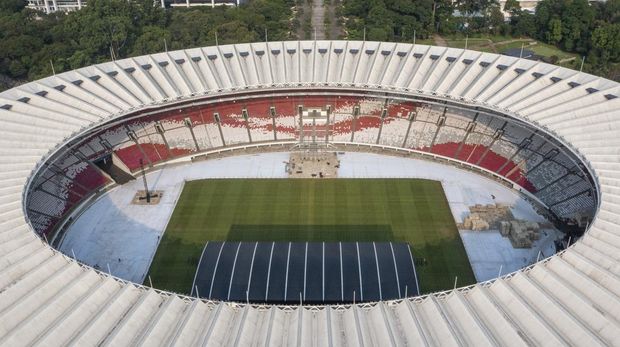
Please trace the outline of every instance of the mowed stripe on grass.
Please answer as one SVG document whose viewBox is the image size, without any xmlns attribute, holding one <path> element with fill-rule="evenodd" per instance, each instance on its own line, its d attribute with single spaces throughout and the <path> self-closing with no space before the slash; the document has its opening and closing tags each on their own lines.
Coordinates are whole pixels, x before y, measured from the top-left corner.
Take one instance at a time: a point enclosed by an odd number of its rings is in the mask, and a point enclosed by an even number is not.
<svg viewBox="0 0 620 347">
<path fill-rule="evenodd" d="M 149 273 L 156 287 L 182 293 L 189 293 L 194 275 L 204 244 L 210 240 L 251 241 L 388 241 L 409 242 L 416 258 L 426 258 L 427 264 L 416 268 L 422 294 L 452 288 L 456 275 L 460 286 L 475 283 L 475 279 L 440 182 L 419 179 L 212 179 L 187 182 L 180 197 L 151 266 Z"/>
</svg>

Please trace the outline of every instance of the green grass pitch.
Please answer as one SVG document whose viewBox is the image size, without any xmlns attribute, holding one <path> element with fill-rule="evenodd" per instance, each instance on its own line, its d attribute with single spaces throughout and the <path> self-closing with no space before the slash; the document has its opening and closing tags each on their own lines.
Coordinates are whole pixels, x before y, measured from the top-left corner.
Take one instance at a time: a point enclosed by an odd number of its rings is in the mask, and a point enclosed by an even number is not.
<svg viewBox="0 0 620 347">
<path fill-rule="evenodd" d="M 180 197 L 155 256 L 149 272 L 155 287 L 188 294 L 204 244 L 210 240 L 253 241 L 388 241 L 409 242 L 415 258 L 426 258 L 428 264 L 416 266 L 421 292 L 425 293 L 453 288 L 455 275 L 460 285 L 475 284 L 475 278 L 440 182 L 419 179 L 212 179 L 187 182 Z"/>
</svg>

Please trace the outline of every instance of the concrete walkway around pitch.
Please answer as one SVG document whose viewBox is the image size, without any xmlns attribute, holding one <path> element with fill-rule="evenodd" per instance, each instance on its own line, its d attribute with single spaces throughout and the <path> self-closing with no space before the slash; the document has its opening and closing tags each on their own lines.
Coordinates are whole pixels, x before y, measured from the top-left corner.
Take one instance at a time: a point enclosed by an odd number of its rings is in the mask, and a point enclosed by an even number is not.
<svg viewBox="0 0 620 347">
<path fill-rule="evenodd" d="M 139 283 L 143 282 L 185 181 L 208 178 L 287 178 L 284 163 L 289 157 L 289 153 L 264 153 L 252 155 L 244 155 L 204 161 L 198 163 L 167 167 L 147 175 L 150 187 L 164 192 L 162 201 L 155 206 L 133 205 L 131 201 L 137 190 L 142 189 L 142 180 L 137 180 L 116 188 L 103 195 L 88 209 L 82 213 L 68 229 L 60 246 L 61 251 L 70 256 L 74 253 L 78 260 L 106 271 L 121 278 Z M 512 212 L 515 218 L 536 221 L 545 221 L 534 210 L 532 206 L 516 192 L 496 182 L 471 172 L 458 169 L 452 166 L 420 160 L 366 153 L 347 152 L 338 156 L 341 162 L 339 177 L 346 178 L 423 178 L 441 181 L 453 215 L 456 222 L 461 222 L 469 212 L 468 206 L 479 204 L 504 203 L 512 206 Z M 487 252 L 496 252 L 499 256 L 490 256 L 487 263 L 484 257 L 472 256 L 472 248 L 467 244 L 483 245 L 476 240 L 488 237 L 483 233 L 474 233 L 470 236 L 460 232 L 478 281 L 488 279 L 486 268 L 497 269 L 499 265 L 506 269 L 519 268 L 536 259 L 537 250 L 532 250 L 524 265 L 522 250 L 514 250 L 509 242 L 495 242 Z"/>
</svg>

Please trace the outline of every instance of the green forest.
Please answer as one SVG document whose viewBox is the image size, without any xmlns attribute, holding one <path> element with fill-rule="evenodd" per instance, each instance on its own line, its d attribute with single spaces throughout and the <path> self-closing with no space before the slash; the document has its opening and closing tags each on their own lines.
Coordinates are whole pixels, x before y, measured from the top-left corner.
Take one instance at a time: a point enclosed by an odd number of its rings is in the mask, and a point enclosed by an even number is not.
<svg viewBox="0 0 620 347">
<path fill-rule="evenodd" d="M 311 0 L 252 0 L 238 7 L 202 7 L 163 9 L 154 0 L 90 0 L 84 9 L 66 14 L 60 13 L 45 14 L 25 8 L 26 0 L 0 0 L 0 91 L 15 84 L 44 77 L 52 74 L 106 61 L 168 50 L 210 45 L 214 45 L 217 37 L 219 44 L 272 40 L 296 39 L 300 27 L 299 14 L 300 4 Z M 433 43 L 430 39 L 437 35 L 445 37 L 474 37 L 530 38 L 585 59 L 584 71 L 619 80 L 620 74 L 620 0 L 611 0 L 589 4 L 587 0 L 541 0 L 535 14 L 522 10 L 516 0 L 509 0 L 503 9 L 511 14 L 510 21 L 504 21 L 499 3 L 495 0 L 402 0 L 344 0 L 337 2 L 336 13 L 343 30 L 343 39 L 359 39 L 410 42 L 416 37 L 420 43 Z M 569 67 L 580 68 L 581 58 Z M 334 4 L 333 0 L 324 3 Z"/>
<path fill-rule="evenodd" d="M 0 0 L 0 74 L 19 80 L 33 80 L 52 74 L 52 64 L 56 73 L 106 61 L 157 52 L 202 46 L 215 45 L 216 33 L 219 44 L 243 42 L 264 41 L 266 32 L 270 40 L 285 40 L 290 38 L 289 21 L 294 0 L 256 0 L 244 6 L 236 7 L 219 6 L 214 9 L 204 7 L 171 9 L 163 9 L 155 4 L 153 0 L 89 0 L 87 8 L 67 14 L 53 13 L 49 15 L 24 8 L 24 0 Z"/>
<path fill-rule="evenodd" d="M 587 0 L 545 0 L 539 1 L 535 15 L 521 8 L 517 0 L 508 0 L 503 8 L 494 0 L 443 0 L 345 0 L 342 9 L 346 28 L 351 39 L 360 39 L 364 37 L 368 40 L 412 42 L 415 37 L 425 43 L 433 43 L 426 40 L 437 34 L 448 37 L 461 36 L 495 38 L 493 37 L 512 38 L 527 37 L 555 46 L 563 51 L 577 54 L 581 57 L 585 57 L 584 71 L 620 80 L 620 71 L 610 71 L 620 63 L 620 0 L 611 0 L 589 4 Z M 509 21 L 505 21 L 501 9 L 511 14 Z M 576 69 L 580 68 L 581 59 L 579 59 Z"/>
</svg>

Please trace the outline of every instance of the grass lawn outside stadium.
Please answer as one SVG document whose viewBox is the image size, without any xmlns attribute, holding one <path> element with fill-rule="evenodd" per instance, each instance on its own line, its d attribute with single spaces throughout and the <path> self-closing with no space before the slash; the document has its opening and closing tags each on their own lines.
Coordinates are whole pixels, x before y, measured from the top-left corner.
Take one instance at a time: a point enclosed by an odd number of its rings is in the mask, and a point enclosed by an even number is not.
<svg viewBox="0 0 620 347">
<path fill-rule="evenodd" d="M 326 242 L 385 241 L 406 242 L 410 244 L 414 257 L 427 259 L 427 265 L 415 264 L 421 293 L 425 293 L 453 288 L 455 275 L 459 286 L 475 283 L 475 278 L 440 182 L 420 179 L 340 179 L 211 179 L 186 182 L 150 268 L 149 273 L 155 287 L 182 293 L 189 293 L 197 266 L 205 243 L 210 240 L 231 241 L 297 241 Z"/>
</svg>

